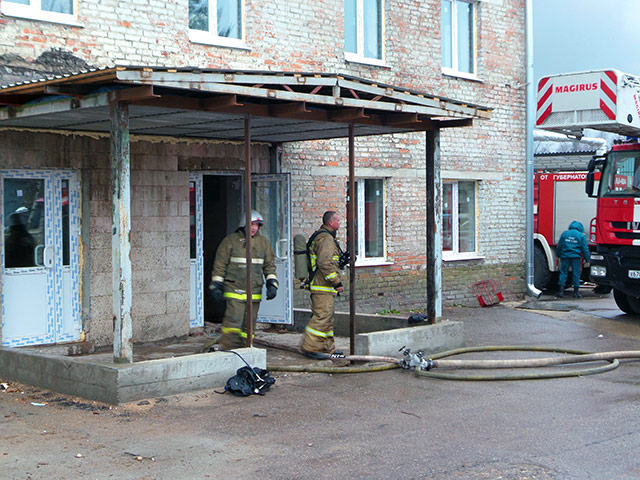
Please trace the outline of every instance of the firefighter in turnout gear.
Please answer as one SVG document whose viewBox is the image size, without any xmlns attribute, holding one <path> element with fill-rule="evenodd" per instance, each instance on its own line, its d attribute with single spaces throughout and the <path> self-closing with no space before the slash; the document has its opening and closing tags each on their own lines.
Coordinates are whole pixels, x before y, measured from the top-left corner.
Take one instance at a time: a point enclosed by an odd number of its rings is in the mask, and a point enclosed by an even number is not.
<svg viewBox="0 0 640 480">
<path fill-rule="evenodd" d="M 245 308 L 247 300 L 246 285 L 246 273 L 245 220 L 243 216 L 236 231 L 224 238 L 217 250 L 212 274 L 210 288 L 214 295 L 222 296 L 226 301 L 226 309 L 223 321 L 220 343 L 221 348 L 225 350 L 244 347 L 248 345 L 247 333 L 248 329 L 248 321 Z M 267 301 L 275 298 L 278 286 L 276 274 L 275 257 L 273 249 L 268 239 L 258 233 L 259 227 L 263 225 L 263 218 L 257 211 L 252 210 L 250 230 L 252 239 L 251 244 L 252 266 L 251 270 L 252 321 L 254 332 L 259 307 L 262 296 L 263 278 L 266 279 L 267 291 Z"/>
<path fill-rule="evenodd" d="M 323 354 L 342 353 L 335 351 L 334 332 L 334 298 L 337 293 L 344 291 L 340 276 L 340 268 L 339 263 L 342 252 L 336 239 L 336 233 L 340 226 L 340 219 L 336 211 L 327 211 L 323 216 L 323 226 L 316 232 L 309 246 L 309 252 L 313 274 L 309 285 L 312 307 L 312 315 L 304 333 L 302 349 L 309 358 L 324 358 Z"/>
</svg>

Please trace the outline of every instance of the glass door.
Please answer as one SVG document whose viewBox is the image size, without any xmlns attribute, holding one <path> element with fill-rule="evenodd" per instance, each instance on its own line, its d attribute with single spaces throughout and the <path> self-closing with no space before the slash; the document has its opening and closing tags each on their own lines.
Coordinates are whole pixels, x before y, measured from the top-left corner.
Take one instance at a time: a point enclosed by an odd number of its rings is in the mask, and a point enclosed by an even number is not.
<svg viewBox="0 0 640 480">
<path fill-rule="evenodd" d="M 258 321 L 267 323 L 288 324 L 293 324 L 292 289 L 292 280 L 293 276 L 292 267 L 292 248 L 290 196 L 290 174 L 285 174 L 252 175 L 252 208 L 261 213 L 264 219 L 264 224 L 259 231 L 262 235 L 268 238 L 275 252 L 276 260 L 276 273 L 279 285 L 277 296 L 272 300 L 266 301 L 266 287 L 263 287 L 263 297 L 258 314 Z"/>
<path fill-rule="evenodd" d="M 2 221 L 4 229 L 2 256 L 2 346 L 16 346 L 44 344 L 78 340 L 81 332 L 79 290 L 79 192 L 77 174 L 71 171 L 48 171 L 8 170 L 0 172 L 2 180 Z"/>
</svg>

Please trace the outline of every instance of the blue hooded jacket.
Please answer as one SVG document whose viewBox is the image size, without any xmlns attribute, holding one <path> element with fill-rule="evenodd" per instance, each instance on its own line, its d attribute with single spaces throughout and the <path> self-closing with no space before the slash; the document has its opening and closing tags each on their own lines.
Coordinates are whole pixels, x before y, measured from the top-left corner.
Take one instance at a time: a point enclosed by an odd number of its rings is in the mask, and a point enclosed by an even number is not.
<svg viewBox="0 0 640 480">
<path fill-rule="evenodd" d="M 562 233 L 556 248 L 556 255 L 560 258 L 577 258 L 584 257 L 585 262 L 590 262 L 590 254 L 582 223 L 574 220 L 570 225 L 568 230 Z"/>
</svg>

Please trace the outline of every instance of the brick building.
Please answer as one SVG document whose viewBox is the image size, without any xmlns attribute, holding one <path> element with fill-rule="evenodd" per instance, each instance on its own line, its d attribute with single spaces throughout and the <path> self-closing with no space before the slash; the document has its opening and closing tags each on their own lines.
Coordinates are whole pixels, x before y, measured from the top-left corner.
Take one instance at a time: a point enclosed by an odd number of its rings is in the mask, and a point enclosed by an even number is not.
<svg viewBox="0 0 640 480">
<path fill-rule="evenodd" d="M 525 49 L 523 0 L 463 0 L 393 1 L 333 0 L 310 2 L 231 0 L 181 0 L 159 4 L 145 0 L 123 2 L 94 0 L 25 2 L 0 1 L 0 85 L 7 85 L 0 109 L 0 165 L 4 180 L 4 226 L 19 208 L 15 198 L 27 198 L 31 185 L 30 217 L 34 217 L 36 197 L 51 186 L 44 197 L 69 217 L 69 231 L 78 233 L 77 245 L 63 227 L 54 252 L 65 251 L 72 259 L 60 259 L 61 275 L 42 280 L 42 291 L 72 290 L 71 297 L 47 312 L 44 327 L 33 326 L 28 333 L 6 329 L 7 317 L 25 312 L 25 305 L 3 305 L 3 345 L 55 342 L 85 338 L 101 346 L 112 340 L 112 190 L 109 129 L 91 127 L 85 117 L 75 129 L 71 112 L 62 127 L 58 117 L 33 124 L 17 121 L 13 109 L 38 108 L 35 94 L 25 103 L 28 81 L 71 73 L 75 90 L 65 90 L 60 76 L 41 92 L 60 96 L 83 107 L 81 83 L 97 80 L 99 70 L 112 65 L 144 65 L 168 87 L 167 70 L 184 68 L 193 76 L 204 70 L 243 72 L 312 72 L 297 78 L 323 78 L 324 74 L 356 80 L 349 99 L 363 99 L 363 92 L 382 91 L 366 98 L 372 102 L 396 101 L 396 110 L 411 102 L 397 100 L 403 93 L 420 103 L 427 96 L 448 112 L 491 112 L 485 115 L 467 114 L 474 126 L 441 129 L 439 139 L 442 216 L 442 303 L 478 305 L 471 285 L 478 280 L 494 279 L 508 298 L 520 297 L 525 291 Z M 189 221 L 197 213 L 207 218 L 207 205 L 214 205 L 224 232 L 233 230 L 241 211 L 243 142 L 201 136 L 189 137 L 164 128 L 159 116 L 157 124 L 131 134 L 131 239 L 133 340 L 138 341 L 180 336 L 201 323 L 202 291 L 192 287 L 207 282 L 212 254 L 205 226 L 194 232 Z M 424 132 L 399 133 L 355 138 L 357 230 L 357 299 L 359 312 L 424 308 L 426 291 L 427 144 Z M 290 190 L 289 236 L 312 233 L 329 207 L 346 216 L 349 140 L 341 138 L 295 142 L 293 133 L 282 141 L 253 140 L 252 173 L 285 174 Z M 3 298 L 29 284 L 3 267 Z M 291 282 L 289 299 L 295 307 L 307 306 L 308 297 Z M 193 267 L 197 249 L 187 240 L 190 234 L 203 244 L 200 269 Z M 45 244 L 35 256 L 37 268 L 52 256 Z M 256 198 L 270 194 L 256 187 Z"/>
</svg>

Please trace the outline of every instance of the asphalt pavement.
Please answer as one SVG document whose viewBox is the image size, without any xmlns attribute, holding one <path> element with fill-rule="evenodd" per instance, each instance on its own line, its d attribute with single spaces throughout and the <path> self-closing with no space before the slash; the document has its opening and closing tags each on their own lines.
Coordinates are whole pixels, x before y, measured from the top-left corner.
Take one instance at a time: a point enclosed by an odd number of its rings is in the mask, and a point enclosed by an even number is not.
<svg viewBox="0 0 640 480">
<path fill-rule="evenodd" d="M 530 479 L 623 480 L 640 478 L 640 362 L 624 359 L 616 370 L 593 375 L 540 380 L 496 381 L 455 381 L 426 378 L 400 369 L 366 373 L 338 374 L 275 372 L 276 384 L 263 396 L 240 397 L 216 393 L 213 389 L 112 407 L 2 380 L 0 399 L 0 477 L 10 479 L 78 478 L 159 479 L 245 478 L 290 479 L 348 478 L 353 479 L 426 479 L 441 480 Z M 447 308 L 442 320 L 463 320 L 467 346 L 516 345 L 556 347 L 596 352 L 640 349 L 640 319 L 619 313 L 611 296 L 596 296 L 584 288 L 585 298 L 558 300 L 546 294 L 541 299 L 482 308 Z M 516 352 L 467 353 L 464 358 L 519 358 L 552 354 Z"/>
</svg>

